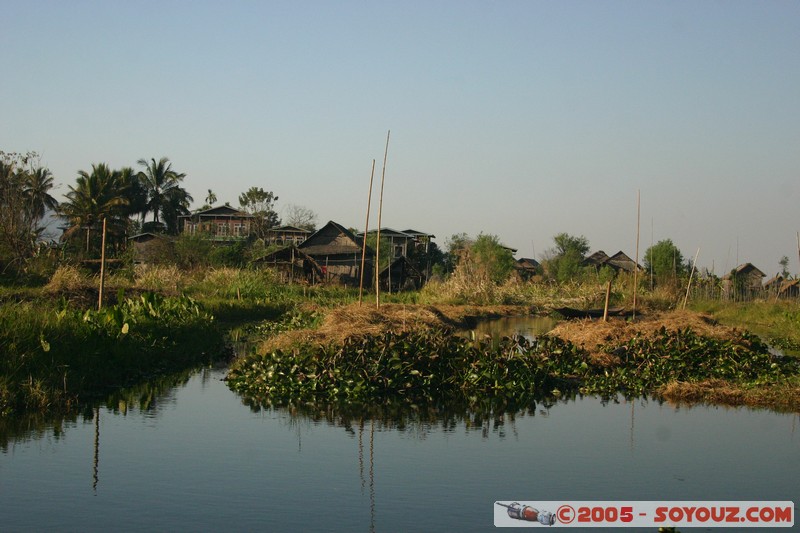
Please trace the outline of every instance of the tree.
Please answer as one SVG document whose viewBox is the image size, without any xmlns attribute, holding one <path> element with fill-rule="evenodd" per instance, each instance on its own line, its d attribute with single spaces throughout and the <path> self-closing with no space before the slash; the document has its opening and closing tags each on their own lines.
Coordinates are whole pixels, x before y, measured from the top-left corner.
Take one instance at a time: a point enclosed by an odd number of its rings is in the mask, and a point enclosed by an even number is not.
<svg viewBox="0 0 800 533">
<path fill-rule="evenodd" d="M 553 237 L 555 247 L 547 252 L 549 257 L 545 262 L 548 273 L 559 282 L 563 282 L 573 279 L 582 272 L 585 255 L 589 249 L 589 244 L 587 239 L 583 236 L 578 237 L 572 236 L 566 233 L 559 233 Z"/>
<path fill-rule="evenodd" d="M 145 158 L 138 160 L 138 164 L 146 168 L 138 173 L 138 177 L 143 186 L 147 196 L 146 213 L 153 213 L 153 223 L 159 223 L 159 215 L 163 216 L 168 230 L 173 233 L 177 233 L 177 216 L 181 214 L 189 214 L 188 206 L 192 200 L 191 196 L 179 185 L 186 175 L 173 170 L 168 158 L 162 157 L 157 163 L 153 157 L 149 162 Z"/>
<path fill-rule="evenodd" d="M 493 235 L 480 234 L 472 245 L 470 249 L 471 256 L 477 269 L 485 273 L 490 279 L 496 283 L 501 283 L 507 280 L 509 276 L 513 271 L 515 263 L 512 253 L 509 249 L 501 245 L 497 236 Z"/>
<path fill-rule="evenodd" d="M 0 152 L 0 260 L 4 263 L 22 263 L 31 257 L 37 241 L 43 229 L 40 224 L 47 208 L 57 207 L 57 202 L 48 194 L 52 186 L 52 176 L 50 171 L 38 165 L 39 157 L 34 151 L 24 154 Z"/>
<path fill-rule="evenodd" d="M 677 277 L 685 271 L 684 257 L 680 251 L 673 243 L 670 238 L 660 241 L 646 250 L 644 256 L 644 263 L 645 267 L 648 272 L 652 271 L 654 277 L 663 280 L 673 277 Z"/>
<path fill-rule="evenodd" d="M 208 189 L 207 197 L 206 197 L 205 201 L 207 205 L 212 206 L 217 201 L 217 197 L 215 193 L 210 189 Z"/>
<path fill-rule="evenodd" d="M 92 172 L 79 171 L 75 186 L 69 186 L 70 191 L 66 195 L 67 200 L 60 205 L 59 214 L 67 220 L 70 226 L 65 232 L 64 238 L 72 238 L 82 230 L 86 231 L 86 251 L 88 252 L 90 248 L 92 230 L 99 229 L 103 219 L 107 219 L 107 230 L 112 236 L 121 237 L 125 232 L 128 213 L 129 200 L 127 196 L 128 185 L 121 171 L 113 171 L 104 163 L 92 165 Z"/>
<path fill-rule="evenodd" d="M 585 236 L 575 237 L 565 233 L 559 233 L 553 237 L 555 245 L 555 251 L 557 256 L 563 256 L 572 253 L 579 255 L 582 260 L 589 249 L 589 243 Z"/>
<path fill-rule="evenodd" d="M 58 206 L 58 202 L 48 193 L 53 187 L 53 176 L 49 169 L 38 166 L 30 172 L 25 172 L 24 185 L 24 192 L 29 206 L 30 214 L 37 220 L 41 220 L 48 209 L 54 211 Z"/>
<path fill-rule="evenodd" d="M 308 208 L 301 206 L 292 204 L 286 207 L 286 224 L 307 230 L 312 232 L 316 230 L 317 216 L 315 212 Z"/>
<path fill-rule="evenodd" d="M 788 256 L 784 255 L 779 262 L 779 264 L 781 267 L 781 274 L 783 277 L 785 279 L 789 277 L 789 272 L 788 267 L 789 261 Z"/>
<path fill-rule="evenodd" d="M 242 209 L 250 214 L 254 216 L 252 230 L 257 238 L 264 238 L 267 230 L 281 224 L 280 219 L 274 208 L 274 202 L 279 199 L 270 191 L 264 191 L 262 188 L 252 187 L 239 196 L 239 202 Z"/>
<path fill-rule="evenodd" d="M 454 234 L 447 239 L 446 238 L 445 244 L 447 248 L 447 252 L 444 258 L 444 265 L 446 273 L 451 273 L 455 271 L 455 269 L 462 257 L 475 241 L 462 231 L 462 233 Z"/>
</svg>

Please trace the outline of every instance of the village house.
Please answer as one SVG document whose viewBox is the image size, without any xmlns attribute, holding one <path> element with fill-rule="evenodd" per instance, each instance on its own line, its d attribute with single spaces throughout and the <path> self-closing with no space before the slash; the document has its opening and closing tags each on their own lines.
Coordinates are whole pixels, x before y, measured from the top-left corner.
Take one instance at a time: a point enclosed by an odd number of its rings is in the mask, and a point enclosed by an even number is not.
<svg viewBox="0 0 800 533">
<path fill-rule="evenodd" d="M 307 239 L 313 232 L 308 230 L 289 225 L 285 225 L 269 229 L 266 233 L 265 245 L 278 245 L 283 246 L 292 244 L 299 245 Z"/>
<path fill-rule="evenodd" d="M 431 240 L 435 238 L 434 235 L 414 230 L 397 231 L 390 228 L 381 228 L 380 231 L 381 240 L 385 238 L 389 239 L 392 251 L 392 258 L 403 257 L 409 257 L 414 250 L 428 252 Z M 369 236 L 377 235 L 377 230 L 371 230 L 366 234 Z M 360 232 L 356 236 L 363 238 L 364 233 Z"/>
<path fill-rule="evenodd" d="M 624 272 L 633 273 L 637 267 L 642 270 L 641 266 L 620 250 L 612 256 L 608 256 L 604 251 L 599 250 L 584 259 L 583 265 L 591 266 L 598 270 L 604 266 L 608 266 L 616 272 Z"/>
<path fill-rule="evenodd" d="M 312 259 L 319 265 L 324 282 L 336 282 L 346 285 L 358 285 L 360 280 L 363 240 L 348 229 L 330 220 L 328 223 L 304 240 L 297 248 Z M 370 279 L 372 274 L 372 262 L 368 259 L 374 256 L 374 252 L 368 247 L 364 270 L 365 279 Z"/>
<path fill-rule="evenodd" d="M 738 300 L 749 300 L 759 296 L 763 293 L 762 278 L 767 276 L 750 262 L 740 265 L 722 278 L 722 289 L 723 295 L 727 298 Z"/>
<path fill-rule="evenodd" d="M 539 262 L 531 258 L 521 258 L 516 261 L 514 268 L 522 280 L 528 280 L 541 272 L 541 266 Z"/>
<path fill-rule="evenodd" d="M 227 205 L 215 207 L 187 215 L 179 216 L 179 225 L 182 225 L 182 233 L 192 235 L 201 235 L 215 241 L 233 241 L 247 238 L 250 234 L 254 216 Z"/>
</svg>

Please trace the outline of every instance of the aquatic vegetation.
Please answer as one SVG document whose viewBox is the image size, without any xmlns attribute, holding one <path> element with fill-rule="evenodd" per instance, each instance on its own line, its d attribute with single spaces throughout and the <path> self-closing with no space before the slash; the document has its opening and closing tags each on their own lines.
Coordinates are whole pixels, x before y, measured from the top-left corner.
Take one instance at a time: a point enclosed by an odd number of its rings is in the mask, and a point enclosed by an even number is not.
<svg viewBox="0 0 800 533">
<path fill-rule="evenodd" d="M 119 304 L 99 310 L 81 311 L 64 302 L 57 308 L 44 304 L 24 303 L 0 306 L 0 413 L 7 414 L 14 411 L 69 409 L 82 399 L 159 374 L 195 365 L 223 352 L 223 337 L 211 316 L 195 301 L 189 297 L 169 298 L 146 292 L 137 298 L 120 299 Z"/>
<path fill-rule="evenodd" d="M 501 400 L 524 404 L 532 400 L 569 394 L 598 394 L 609 397 L 622 393 L 629 396 L 651 394 L 676 381 L 692 383 L 712 380 L 749 387 L 774 385 L 795 378 L 800 372 L 796 358 L 775 357 L 758 337 L 745 336 L 745 342 L 705 337 L 688 329 L 669 331 L 663 328 L 656 337 L 634 337 L 624 342 L 604 346 L 609 358 L 603 360 L 561 338 L 545 335 L 531 341 L 520 337 L 506 338 L 494 345 L 488 340 L 475 343 L 444 329 L 392 332 L 362 337 L 349 337 L 340 344 L 316 345 L 307 343 L 290 350 L 275 350 L 243 357 L 233 365 L 228 376 L 229 386 L 257 404 L 270 405 L 310 402 L 337 402 L 402 401 L 413 404 L 427 404 L 445 401 Z"/>
<path fill-rule="evenodd" d="M 548 337 L 533 341 L 517 337 L 506 339 L 495 347 L 489 340 L 476 345 L 469 340 L 442 329 L 395 333 L 346 339 L 343 344 L 317 347 L 306 345 L 290 351 L 277 350 L 261 354 L 253 354 L 234 363 L 228 377 L 230 386 L 235 390 L 257 397 L 269 397 L 278 402 L 318 399 L 364 401 L 374 398 L 400 398 L 409 403 L 437 401 L 443 399 L 475 399 L 485 397 L 521 399 L 543 395 L 557 386 L 568 386 L 567 375 L 584 361 L 575 347 L 556 338 Z"/>
</svg>

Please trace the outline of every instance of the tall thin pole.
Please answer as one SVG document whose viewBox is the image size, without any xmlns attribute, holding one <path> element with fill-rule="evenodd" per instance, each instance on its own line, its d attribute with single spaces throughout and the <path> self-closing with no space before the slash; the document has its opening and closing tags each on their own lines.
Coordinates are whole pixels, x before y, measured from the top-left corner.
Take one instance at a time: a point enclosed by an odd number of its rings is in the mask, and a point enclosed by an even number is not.
<svg viewBox="0 0 800 533">
<path fill-rule="evenodd" d="M 387 160 L 390 130 L 387 133 L 387 137 L 385 149 L 384 158 L 381 181 L 381 185 L 378 218 L 378 225 L 376 247 L 376 308 L 380 308 L 380 296 L 379 277 L 380 271 L 379 267 L 380 265 L 379 261 L 380 255 L 380 235 L 382 211 L 382 206 L 384 186 L 386 165 Z"/>
<path fill-rule="evenodd" d="M 637 225 L 635 263 L 634 267 L 633 308 L 633 318 L 635 318 L 637 299 L 638 268 L 639 252 L 640 224 L 640 191 L 637 189 Z"/>
<path fill-rule="evenodd" d="M 359 305 L 362 305 L 363 293 L 364 275 L 366 252 L 367 233 L 368 233 L 370 211 L 372 187 L 373 183 L 375 164 L 375 159 L 372 160 L 372 168 L 370 178 L 368 200 L 365 227 L 362 246 L 361 269 L 360 275 L 359 294 Z"/>
<path fill-rule="evenodd" d="M 106 235 L 106 224 L 107 220 L 104 216 L 103 223 L 102 235 L 101 254 L 100 277 L 99 293 L 98 300 L 98 310 L 102 309 L 103 296 L 104 290 L 105 266 Z"/>
<path fill-rule="evenodd" d="M 798 231 L 797 233 L 796 231 L 797 239 L 797 246 L 798 256 L 799 262 L 800 260 L 800 231 Z"/>
<path fill-rule="evenodd" d="M 687 304 L 690 289 L 694 271 L 695 271 L 696 261 L 699 254 L 700 248 L 698 248 L 692 264 L 692 268 L 690 273 L 690 277 L 688 282 L 685 296 L 682 308 L 685 309 Z"/>
</svg>

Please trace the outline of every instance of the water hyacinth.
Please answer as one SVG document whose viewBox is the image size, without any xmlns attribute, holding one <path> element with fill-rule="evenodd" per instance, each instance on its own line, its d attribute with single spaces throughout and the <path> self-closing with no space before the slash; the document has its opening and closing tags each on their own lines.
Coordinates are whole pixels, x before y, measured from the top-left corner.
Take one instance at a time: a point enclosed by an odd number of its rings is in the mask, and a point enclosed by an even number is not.
<svg viewBox="0 0 800 533">
<path fill-rule="evenodd" d="M 612 396 L 620 392 L 633 396 L 657 392 L 658 388 L 674 381 L 699 382 L 712 379 L 741 384 L 775 383 L 798 375 L 797 360 L 772 356 L 766 346 L 753 336 L 743 343 L 700 336 L 689 329 L 674 331 L 663 330 L 656 338 L 635 338 L 620 346 L 608 346 L 604 349 L 616 360 L 611 364 L 602 364 L 581 349 L 557 337 L 544 335 L 532 341 L 519 337 L 507 337 L 494 346 L 490 339 L 476 344 L 441 328 L 347 339 L 343 344 L 322 346 L 303 345 L 290 351 L 278 350 L 244 357 L 233 365 L 228 376 L 229 385 L 254 403 L 281 405 L 296 402 L 341 401 L 405 401 L 409 403 L 471 400 L 493 398 L 518 403 L 550 396 L 576 392 Z"/>
</svg>

